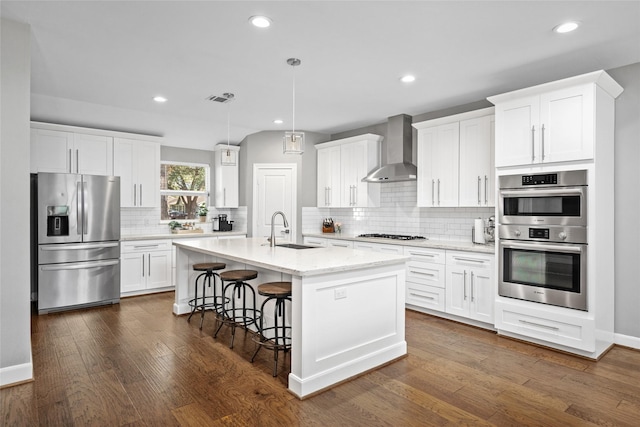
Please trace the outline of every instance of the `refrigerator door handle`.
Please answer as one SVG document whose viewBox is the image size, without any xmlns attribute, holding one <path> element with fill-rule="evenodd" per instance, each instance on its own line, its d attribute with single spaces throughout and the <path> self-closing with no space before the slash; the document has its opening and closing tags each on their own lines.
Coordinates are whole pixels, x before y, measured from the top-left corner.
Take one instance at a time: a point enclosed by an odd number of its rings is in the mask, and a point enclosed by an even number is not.
<svg viewBox="0 0 640 427">
<path fill-rule="evenodd" d="M 88 234 L 88 218 L 89 208 L 87 202 L 85 183 L 86 182 L 82 182 L 82 188 L 83 210 L 83 234 Z"/>
<path fill-rule="evenodd" d="M 60 245 L 44 246 L 40 246 L 40 251 L 59 251 L 74 250 L 97 249 L 116 247 L 120 244 L 117 242 L 110 242 L 108 243 L 79 244 L 78 245 L 68 244 Z"/>
<path fill-rule="evenodd" d="M 82 183 L 77 181 L 76 201 L 77 199 L 76 208 L 77 208 L 76 215 L 77 218 L 76 221 L 77 234 L 79 235 L 83 234 L 82 226 L 83 222 L 83 207 L 84 201 L 83 203 Z"/>
<path fill-rule="evenodd" d="M 109 266 L 118 265 L 120 261 L 118 260 L 110 260 L 108 261 L 82 262 L 78 263 L 48 265 L 40 266 L 41 271 L 75 270 L 93 268 Z"/>
</svg>

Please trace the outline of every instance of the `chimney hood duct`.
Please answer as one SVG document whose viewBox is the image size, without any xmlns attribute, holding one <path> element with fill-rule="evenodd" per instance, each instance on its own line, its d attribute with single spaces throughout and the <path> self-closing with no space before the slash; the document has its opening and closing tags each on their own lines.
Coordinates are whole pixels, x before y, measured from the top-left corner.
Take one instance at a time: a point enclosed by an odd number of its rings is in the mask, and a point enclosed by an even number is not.
<svg viewBox="0 0 640 427">
<path fill-rule="evenodd" d="M 412 117 L 408 115 L 402 114 L 394 116 L 388 118 L 386 144 L 387 162 L 382 167 L 371 172 L 361 181 L 372 183 L 381 183 L 407 181 L 415 181 L 417 178 L 417 167 L 411 163 L 412 157 Z"/>
</svg>

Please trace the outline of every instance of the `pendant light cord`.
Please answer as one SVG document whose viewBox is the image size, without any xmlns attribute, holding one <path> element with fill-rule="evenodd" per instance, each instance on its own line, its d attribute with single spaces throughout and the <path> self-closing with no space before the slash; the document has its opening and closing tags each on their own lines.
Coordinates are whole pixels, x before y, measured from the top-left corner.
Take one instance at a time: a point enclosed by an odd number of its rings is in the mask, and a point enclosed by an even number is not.
<svg viewBox="0 0 640 427">
<path fill-rule="evenodd" d="M 292 129 L 292 134 L 295 134 L 295 70 L 296 66 L 295 65 L 291 68 L 293 68 L 293 100 Z M 291 135 L 294 137 L 295 139 L 295 135 Z"/>
</svg>

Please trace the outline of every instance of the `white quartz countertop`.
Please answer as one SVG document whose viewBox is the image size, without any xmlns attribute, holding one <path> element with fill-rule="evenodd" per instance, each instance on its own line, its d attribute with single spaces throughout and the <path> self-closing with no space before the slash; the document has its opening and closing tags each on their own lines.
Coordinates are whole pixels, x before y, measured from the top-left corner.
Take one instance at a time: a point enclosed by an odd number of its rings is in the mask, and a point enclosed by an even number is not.
<svg viewBox="0 0 640 427">
<path fill-rule="evenodd" d="M 380 238 L 364 238 L 353 235 L 341 233 L 304 233 L 303 237 L 310 237 L 343 240 L 368 242 L 382 244 L 388 244 L 404 246 L 464 251 L 480 253 L 495 254 L 495 243 L 485 244 L 477 244 L 470 242 L 422 239 L 418 240 L 400 240 Z"/>
<path fill-rule="evenodd" d="M 215 237 L 238 236 L 244 236 L 248 233 L 240 231 L 224 231 L 222 232 L 210 232 L 186 234 L 174 234 L 168 233 L 164 234 L 132 235 L 127 235 L 121 236 L 121 241 L 153 240 L 162 239 L 182 239 L 205 238 Z"/>
<path fill-rule="evenodd" d="M 330 248 L 316 247 L 308 249 L 293 249 L 282 247 L 270 247 L 264 238 L 248 238 L 246 239 L 207 239 L 173 242 L 176 247 L 249 264 L 267 269 L 297 276 L 311 276 L 357 269 L 364 269 L 377 266 L 404 264 L 411 257 L 369 252 L 345 248 Z"/>
</svg>

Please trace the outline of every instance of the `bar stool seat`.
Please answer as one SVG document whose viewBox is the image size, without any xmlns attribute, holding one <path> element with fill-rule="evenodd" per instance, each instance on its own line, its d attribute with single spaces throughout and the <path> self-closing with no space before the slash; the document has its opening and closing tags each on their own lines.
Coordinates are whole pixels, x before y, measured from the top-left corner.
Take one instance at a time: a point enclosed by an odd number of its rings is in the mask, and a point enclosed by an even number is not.
<svg viewBox="0 0 640 427">
<path fill-rule="evenodd" d="M 235 336 L 235 329 L 239 326 L 246 330 L 252 325 L 256 325 L 261 314 L 256 305 L 256 297 L 255 290 L 247 281 L 257 278 L 258 272 L 254 270 L 228 270 L 221 273 L 220 277 L 224 285 L 222 295 L 224 298 L 224 302 L 220 309 L 220 318 L 221 322 L 213 336 L 216 338 L 219 331 L 225 324 L 231 327 L 232 334 L 230 348 L 233 348 Z"/>
<path fill-rule="evenodd" d="M 220 306 L 222 306 L 223 300 L 222 296 L 218 295 L 215 278 L 220 276 L 213 271 L 225 269 L 227 264 L 216 262 L 207 262 L 205 263 L 196 263 L 192 265 L 192 270 L 202 273 L 196 277 L 195 284 L 194 297 L 188 303 L 192 310 L 188 318 L 188 323 L 196 311 L 200 311 L 201 315 L 200 324 L 199 328 L 202 329 L 205 311 L 208 310 L 213 310 L 217 312 Z M 211 281 L 213 277 L 213 289 L 211 294 L 207 296 L 206 287 L 211 288 Z M 200 297 L 199 294 L 199 286 L 200 288 Z M 222 287 L 222 281 L 220 281 L 221 285 Z"/>
<path fill-rule="evenodd" d="M 254 341 L 259 345 L 250 361 L 253 362 L 260 349 L 264 347 L 274 352 L 274 359 L 273 376 L 277 377 L 277 371 L 278 355 L 279 351 L 288 352 L 291 347 L 291 326 L 286 325 L 286 301 L 291 302 L 292 288 L 291 282 L 268 282 L 258 286 L 258 293 L 263 296 L 267 297 L 262 304 L 260 310 L 262 314 L 257 323 L 259 336 Z M 271 301 L 275 301 L 273 316 L 273 326 L 264 326 L 264 320 L 265 306 Z"/>
</svg>

